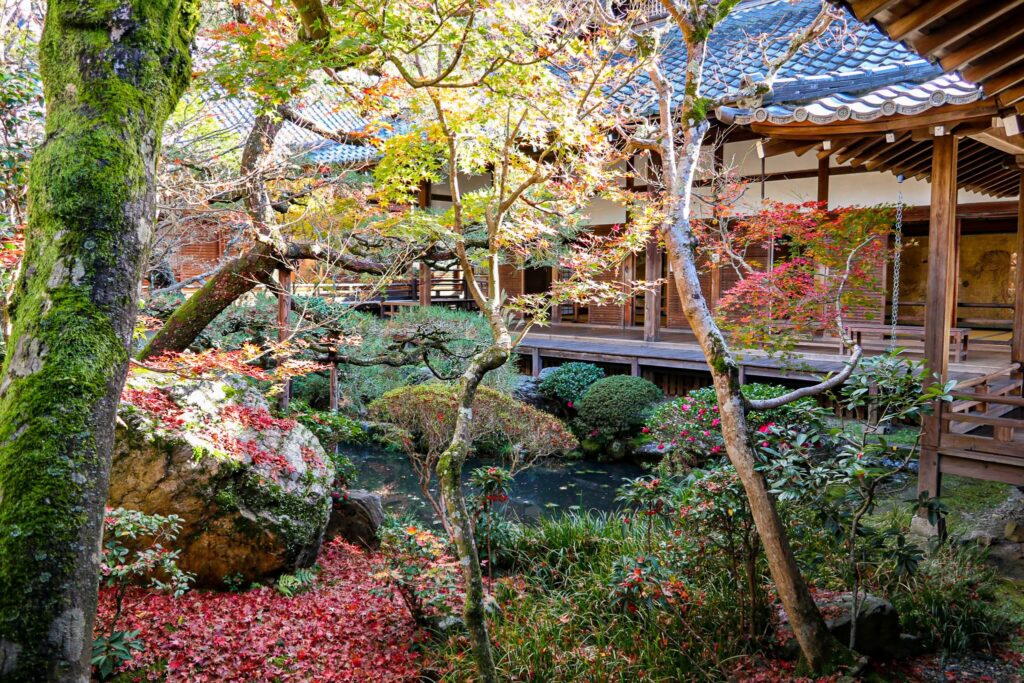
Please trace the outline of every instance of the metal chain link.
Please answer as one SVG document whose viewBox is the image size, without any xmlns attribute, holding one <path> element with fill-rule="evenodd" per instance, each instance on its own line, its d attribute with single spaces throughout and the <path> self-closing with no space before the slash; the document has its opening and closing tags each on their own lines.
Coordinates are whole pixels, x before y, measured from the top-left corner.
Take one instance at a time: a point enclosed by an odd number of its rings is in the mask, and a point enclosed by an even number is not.
<svg viewBox="0 0 1024 683">
<path fill-rule="evenodd" d="M 898 322 L 901 275 L 902 247 L 902 231 L 904 204 L 902 191 L 898 192 L 894 232 L 894 246 L 893 279 L 891 314 L 891 328 L 890 351 L 896 349 L 896 334 Z"/>
</svg>

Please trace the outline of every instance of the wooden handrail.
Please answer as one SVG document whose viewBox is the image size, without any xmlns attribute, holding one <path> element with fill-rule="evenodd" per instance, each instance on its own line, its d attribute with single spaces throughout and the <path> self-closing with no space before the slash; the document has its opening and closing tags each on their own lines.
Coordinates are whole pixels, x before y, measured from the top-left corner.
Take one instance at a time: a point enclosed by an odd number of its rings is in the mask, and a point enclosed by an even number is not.
<svg viewBox="0 0 1024 683">
<path fill-rule="evenodd" d="M 989 416 L 970 413 L 951 413 L 943 414 L 943 419 L 953 422 L 963 422 L 1000 427 L 1008 427 L 1017 429 L 1024 428 L 1024 419 L 1009 418 Z"/>
<path fill-rule="evenodd" d="M 960 390 L 980 385 L 997 378 L 1007 375 L 1020 369 L 1021 364 L 1017 362 L 1013 362 L 1002 368 L 989 374 L 962 381 L 955 385 L 954 390 Z"/>
<path fill-rule="evenodd" d="M 978 403 L 992 403 L 1020 407 L 1024 407 L 1024 398 L 1017 396 L 1003 396 L 995 394 L 980 394 L 965 392 L 952 392 L 953 398 L 960 400 L 976 401 Z"/>
</svg>

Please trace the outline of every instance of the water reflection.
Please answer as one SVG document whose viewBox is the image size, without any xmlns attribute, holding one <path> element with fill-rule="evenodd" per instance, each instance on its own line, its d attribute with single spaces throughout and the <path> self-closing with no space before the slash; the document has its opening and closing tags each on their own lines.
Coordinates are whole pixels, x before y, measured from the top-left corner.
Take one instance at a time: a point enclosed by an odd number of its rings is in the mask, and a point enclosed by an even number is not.
<svg viewBox="0 0 1024 683">
<path fill-rule="evenodd" d="M 645 471 L 638 465 L 626 463 L 562 462 L 554 461 L 537 465 L 517 475 L 508 508 L 511 515 L 523 520 L 531 520 L 546 515 L 578 510 L 611 511 L 620 508 L 614 500 L 616 490 L 626 479 L 641 476 Z M 432 509 L 423 499 L 416 475 L 405 455 L 376 448 L 358 448 L 345 447 L 345 451 L 355 464 L 358 474 L 356 486 L 381 494 L 386 511 L 398 514 L 408 513 L 426 522 L 436 523 Z M 487 463 L 471 459 L 464 470 L 464 478 L 474 468 Z"/>
</svg>

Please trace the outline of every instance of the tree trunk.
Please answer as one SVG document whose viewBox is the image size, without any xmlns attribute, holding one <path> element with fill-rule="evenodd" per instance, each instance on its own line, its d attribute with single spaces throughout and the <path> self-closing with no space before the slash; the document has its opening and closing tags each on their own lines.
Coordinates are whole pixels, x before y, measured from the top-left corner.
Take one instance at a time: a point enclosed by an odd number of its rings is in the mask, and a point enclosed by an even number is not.
<svg viewBox="0 0 1024 683">
<path fill-rule="evenodd" d="M 180 352 L 188 348 L 210 323 L 236 300 L 253 289 L 261 282 L 268 283 L 274 271 L 281 263 L 269 246 L 261 245 L 228 263 L 178 307 L 139 354 L 140 360 L 171 352 Z"/>
<path fill-rule="evenodd" d="M 473 655 L 480 681 L 486 683 L 498 682 L 487 626 L 482 573 L 474 535 L 473 520 L 467 509 L 462 482 L 462 471 L 471 446 L 472 406 L 479 385 L 488 371 L 501 366 L 509 358 L 509 351 L 493 345 L 475 357 L 459 381 L 459 408 L 452 442 L 438 460 L 437 472 L 448 529 L 462 568 L 465 595 L 463 614 L 473 651 Z"/>
<path fill-rule="evenodd" d="M 198 0 L 124 0 L 118 3 L 93 0 L 50 0 L 41 44 L 40 61 L 47 106 L 46 139 L 32 160 L 26 256 L 10 302 L 12 329 L 0 392 L 0 681 L 87 681 L 98 584 L 101 542 L 116 410 L 127 369 L 140 279 L 155 217 L 155 167 L 164 122 L 189 82 L 191 71 L 189 49 L 198 19 Z"/>
<path fill-rule="evenodd" d="M 701 142 L 707 127 L 705 122 L 688 129 L 673 187 L 676 201 L 664 232 L 682 307 L 702 349 L 712 375 L 720 412 L 721 426 L 727 453 L 743 485 L 777 591 L 808 666 L 815 671 L 822 671 L 832 666 L 839 644 L 830 634 L 803 578 L 764 478 L 755 470 L 755 457 L 740 388 L 739 368 L 707 305 L 700 286 L 695 255 L 697 242 L 690 223 L 692 183 L 697 165 Z"/>
</svg>

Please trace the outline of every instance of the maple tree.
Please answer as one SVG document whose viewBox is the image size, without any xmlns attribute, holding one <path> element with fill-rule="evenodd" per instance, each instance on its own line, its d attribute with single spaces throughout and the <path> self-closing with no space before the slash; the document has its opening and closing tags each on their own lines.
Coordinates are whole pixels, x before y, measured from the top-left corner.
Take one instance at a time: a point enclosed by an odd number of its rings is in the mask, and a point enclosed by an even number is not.
<svg viewBox="0 0 1024 683">
<path fill-rule="evenodd" d="M 40 43 L 39 66 L 46 99 L 45 143 L 34 153 L 29 174 L 25 262 L 10 297 L 8 346 L 0 391 L 0 526 L 9 531 L 0 538 L 0 677 L 76 680 L 87 679 L 99 573 L 99 555 L 117 403 L 126 375 L 137 304 L 138 287 L 155 213 L 155 171 L 163 125 L 188 83 L 191 70 L 189 47 L 196 27 L 199 3 L 192 0 L 111 3 L 50 1 Z"/>
<path fill-rule="evenodd" d="M 789 350 L 801 337 L 826 332 L 843 338 L 843 322 L 853 309 L 870 304 L 881 287 L 881 274 L 888 257 L 887 239 L 894 213 L 889 207 L 856 208 L 846 207 L 831 209 L 817 202 L 789 203 L 767 201 L 754 213 L 741 212 L 735 202 L 716 204 L 711 217 L 693 220 L 693 233 L 699 245 L 698 252 L 717 267 L 730 269 L 736 274 L 737 283 L 724 292 L 716 307 L 716 316 L 722 328 L 732 333 L 733 342 L 740 346 L 765 348 L 774 351 Z M 773 252 L 770 264 L 759 263 L 749 255 L 755 250 Z"/>
<path fill-rule="evenodd" d="M 450 208 L 422 216 L 449 240 L 475 302 L 491 328 L 492 341 L 473 357 L 457 382 L 457 413 L 450 443 L 436 460 L 444 520 L 464 572 L 464 616 L 480 681 L 497 681 L 484 607 L 484 588 L 471 515 L 463 492 L 462 471 L 473 442 L 474 400 L 485 374 L 503 365 L 532 323 L 545 320 L 550 306 L 575 298 L 621 296 L 621 292 L 603 290 L 595 275 L 644 243 L 648 226 L 640 209 L 636 220 L 607 239 L 580 235 L 584 206 L 596 195 L 634 204 L 615 179 L 614 164 L 622 158 L 620 150 L 610 142 L 612 98 L 639 67 L 633 59 L 610 59 L 622 37 L 621 30 L 586 32 L 589 14 L 585 3 L 456 3 L 425 7 L 417 3 L 387 3 L 387 12 L 373 3 L 340 8 L 339 25 L 354 29 L 396 100 L 409 129 L 389 137 L 373 175 L 380 200 L 411 204 L 411 193 L 424 181 L 447 186 Z M 567 273 L 546 293 L 508 297 L 503 290 L 503 263 L 519 267 L 560 265 Z M 463 186 L 473 176 L 490 180 L 482 187 Z M 512 324 L 511 313 L 522 315 L 519 325 Z M 477 274 L 485 276 L 487 288 L 480 286 Z"/>
</svg>

